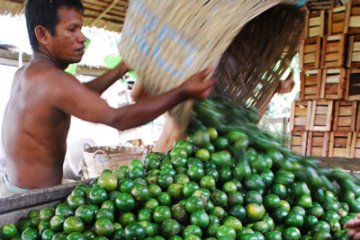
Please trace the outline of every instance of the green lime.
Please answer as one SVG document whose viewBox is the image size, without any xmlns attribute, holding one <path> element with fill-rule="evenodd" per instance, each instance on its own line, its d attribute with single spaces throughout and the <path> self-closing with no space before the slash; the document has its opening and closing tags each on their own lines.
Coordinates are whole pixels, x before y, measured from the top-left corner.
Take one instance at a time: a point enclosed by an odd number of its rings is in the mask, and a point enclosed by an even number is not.
<svg viewBox="0 0 360 240">
<path fill-rule="evenodd" d="M 1 234 L 4 239 L 10 239 L 15 237 L 18 233 L 18 231 L 15 225 L 11 224 L 6 224 L 2 227 L 1 232 Z"/>
<path fill-rule="evenodd" d="M 171 217 L 171 211 L 169 207 L 167 206 L 160 206 L 156 208 L 155 207 L 153 214 L 153 218 L 156 223 L 161 223 L 167 219 L 170 219 Z"/>
<path fill-rule="evenodd" d="M 115 205 L 120 211 L 131 211 L 135 206 L 135 201 L 133 197 L 130 194 L 126 193 L 120 193 L 116 196 Z"/>
<path fill-rule="evenodd" d="M 85 230 L 85 226 L 81 219 L 77 217 L 73 216 L 69 216 L 71 217 L 66 218 L 63 224 L 64 232 L 67 233 L 76 232 L 80 232 L 80 233 L 84 231 Z"/>
<path fill-rule="evenodd" d="M 136 222 L 134 222 L 126 226 L 124 233 L 125 237 L 126 240 L 136 240 L 145 239 L 145 236 L 146 232 L 145 228 L 138 223 Z"/>
<path fill-rule="evenodd" d="M 60 215 L 55 215 L 57 216 L 52 217 L 50 221 L 50 229 L 54 231 L 55 232 L 59 232 L 63 231 L 63 224 L 66 218 L 64 216 Z"/>
<path fill-rule="evenodd" d="M 104 218 L 100 218 L 98 219 L 97 219 L 94 225 L 94 229 L 95 233 L 99 236 L 104 236 L 109 237 L 113 234 L 114 230 L 113 222 L 111 220 Z"/>
</svg>

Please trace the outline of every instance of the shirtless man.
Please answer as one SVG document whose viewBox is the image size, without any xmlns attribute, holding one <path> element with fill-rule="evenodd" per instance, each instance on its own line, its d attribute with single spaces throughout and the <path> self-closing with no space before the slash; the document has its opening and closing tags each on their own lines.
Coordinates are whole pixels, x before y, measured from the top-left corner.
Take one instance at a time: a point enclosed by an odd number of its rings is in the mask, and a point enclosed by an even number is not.
<svg viewBox="0 0 360 240">
<path fill-rule="evenodd" d="M 79 62 L 84 54 L 84 44 L 86 39 L 81 30 L 83 24 L 82 17 L 83 7 L 80 0 L 29 0 L 26 6 L 26 15 L 27 27 L 33 52 L 32 59 L 28 65 L 18 70 L 14 78 L 11 94 L 5 113 L 2 134 L 4 148 L 6 159 L 6 173 L 4 180 L 8 191 L 20 192 L 24 189 L 34 189 L 47 187 L 60 184 L 62 179 L 62 167 L 66 150 L 66 140 L 70 124 L 70 115 L 95 123 L 102 123 L 121 130 L 135 127 L 147 123 L 181 102 L 191 98 L 204 98 L 208 96 L 214 84 L 213 80 L 205 81 L 209 73 L 209 69 L 195 74 L 178 87 L 158 97 L 150 98 L 145 101 L 130 105 L 117 109 L 112 108 L 100 98 L 101 93 L 128 71 L 128 67 L 123 63 L 91 82 L 83 85 L 75 78 L 63 71 L 69 64 Z"/>
</svg>

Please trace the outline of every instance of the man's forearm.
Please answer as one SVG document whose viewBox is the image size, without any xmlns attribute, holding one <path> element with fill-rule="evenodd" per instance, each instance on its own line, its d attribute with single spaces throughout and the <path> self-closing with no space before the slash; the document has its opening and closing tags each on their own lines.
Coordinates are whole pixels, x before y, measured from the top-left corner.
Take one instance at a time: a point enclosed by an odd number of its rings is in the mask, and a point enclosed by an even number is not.
<svg viewBox="0 0 360 240">
<path fill-rule="evenodd" d="M 149 97 L 146 101 L 142 101 L 138 103 L 126 106 L 120 109 L 116 112 L 111 125 L 112 126 L 120 130 L 123 130 L 139 126 L 145 124 L 150 121 L 176 106 L 176 105 L 189 98 L 180 88 L 176 88 L 168 92 L 157 97 Z"/>
<path fill-rule="evenodd" d="M 125 63 L 122 63 L 118 65 L 118 66 L 111 70 L 105 73 L 92 81 L 85 83 L 84 86 L 85 86 L 92 90 L 101 94 L 102 93 L 125 74 L 128 70 L 128 68 Z"/>
</svg>

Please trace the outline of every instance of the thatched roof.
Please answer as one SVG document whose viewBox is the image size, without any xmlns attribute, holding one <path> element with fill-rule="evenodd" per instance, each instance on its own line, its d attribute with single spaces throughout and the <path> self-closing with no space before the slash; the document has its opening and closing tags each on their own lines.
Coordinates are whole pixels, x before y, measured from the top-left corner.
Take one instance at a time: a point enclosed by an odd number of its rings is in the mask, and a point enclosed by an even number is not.
<svg viewBox="0 0 360 240">
<path fill-rule="evenodd" d="M 128 6 L 129 0 L 82 0 L 85 7 L 84 20 L 85 26 L 103 28 L 110 31 L 121 32 L 125 17 Z M 0 0 L 0 14 L 9 14 L 16 15 L 24 13 L 25 4 L 26 0 Z M 346 3 L 349 0 L 307 0 L 307 6 L 309 10 L 329 9 L 331 6 L 333 4 L 337 5 Z"/>
<path fill-rule="evenodd" d="M 122 29 L 128 4 L 128 0 L 81 0 L 85 7 L 84 18 L 84 25 L 87 26 L 94 27 L 103 28 L 110 31 L 120 32 Z M 25 0 L 0 0 L 0 14 L 10 14 L 14 15 L 23 14 L 25 7 Z"/>
<path fill-rule="evenodd" d="M 310 11 L 319 10 L 325 10 L 330 9 L 332 5 L 340 5 L 344 4 L 349 0 L 307 0 L 306 6 Z"/>
</svg>

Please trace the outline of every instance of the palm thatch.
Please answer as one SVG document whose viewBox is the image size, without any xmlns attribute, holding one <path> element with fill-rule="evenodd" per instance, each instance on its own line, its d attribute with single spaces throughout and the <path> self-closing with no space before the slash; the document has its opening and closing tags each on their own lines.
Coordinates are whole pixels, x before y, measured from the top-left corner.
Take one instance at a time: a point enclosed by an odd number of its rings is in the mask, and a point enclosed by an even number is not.
<svg viewBox="0 0 360 240">
<path fill-rule="evenodd" d="M 341 5 L 346 3 L 349 0 L 308 0 L 306 4 L 307 8 L 311 11 L 322 10 L 327 10 L 331 8 L 331 6 Z"/>
<path fill-rule="evenodd" d="M 85 26 L 102 28 L 111 31 L 117 32 L 121 32 L 125 17 L 128 6 L 128 0 L 81 0 L 85 7 L 84 18 L 84 24 Z M 25 5 L 26 0 L 0 0 L 0 14 L 5 14 L 18 15 L 24 13 Z"/>
<path fill-rule="evenodd" d="M 129 2 L 129 0 L 82 0 L 85 7 L 84 20 L 85 26 L 96 27 L 105 29 L 110 31 L 121 32 Z M 24 13 L 25 4 L 26 0 L 0 0 L 0 14 L 7 14 L 16 15 Z M 329 9 L 333 5 L 340 5 L 345 3 L 349 0 L 307 0 L 306 6 L 310 11 L 315 10 L 324 10 Z"/>
</svg>

